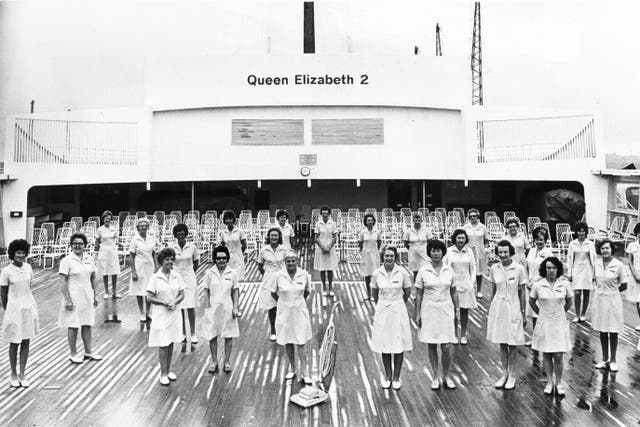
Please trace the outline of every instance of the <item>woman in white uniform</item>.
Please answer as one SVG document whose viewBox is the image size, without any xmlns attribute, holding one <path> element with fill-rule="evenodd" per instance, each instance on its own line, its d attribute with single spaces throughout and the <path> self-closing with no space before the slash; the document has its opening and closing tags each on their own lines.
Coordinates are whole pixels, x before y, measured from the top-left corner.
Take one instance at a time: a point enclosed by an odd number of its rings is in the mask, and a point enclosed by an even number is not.
<svg viewBox="0 0 640 427">
<path fill-rule="evenodd" d="M 530 244 L 526 236 L 520 231 L 520 224 L 518 220 L 514 218 L 510 218 L 505 224 L 507 231 L 505 236 L 505 240 L 509 241 L 514 248 L 515 252 L 512 259 L 526 268 L 526 253 L 530 248 Z"/>
<path fill-rule="evenodd" d="M 554 255 L 552 249 L 547 247 L 546 244 L 549 238 L 547 229 L 543 227 L 535 227 L 532 233 L 534 241 L 534 247 L 529 250 L 526 257 L 528 282 L 526 292 L 526 301 L 528 301 L 533 284 L 540 280 L 541 278 L 539 274 L 540 266 L 543 260 Z M 527 304 L 526 311 L 526 315 L 532 317 L 532 329 L 535 329 L 537 321 L 537 314 L 531 308 L 529 304 Z M 524 345 L 531 346 L 531 341 L 526 341 Z M 534 355 L 534 356 L 537 361 L 537 355 Z"/>
<path fill-rule="evenodd" d="M 297 351 L 301 366 L 302 380 L 305 384 L 313 384 L 310 376 L 305 345 L 312 337 L 311 323 L 306 300 L 311 291 L 311 278 L 307 272 L 298 267 L 298 258 L 294 252 L 289 251 L 285 255 L 285 269 L 278 272 L 276 279 L 273 283 L 272 296 L 277 302 L 276 335 L 278 344 L 285 346 L 290 368 L 285 377 L 287 380 L 293 379 L 296 374 L 295 352 Z"/>
<path fill-rule="evenodd" d="M 230 254 L 228 248 L 221 246 L 214 248 L 212 256 L 216 265 L 209 269 L 205 275 L 203 282 L 204 296 L 203 337 L 209 341 L 212 361 L 212 365 L 207 372 L 215 374 L 218 370 L 218 337 L 224 340 L 224 371 L 228 373 L 232 371 L 231 359 L 232 339 L 239 337 L 239 327 L 238 320 L 240 313 L 238 308 L 239 294 L 239 287 L 237 278 L 234 271 L 228 265 Z"/>
<path fill-rule="evenodd" d="M 257 262 L 259 271 L 263 275 L 262 280 L 258 306 L 262 310 L 268 311 L 270 330 L 269 340 L 273 342 L 276 341 L 276 318 L 277 304 L 276 300 L 272 298 L 273 283 L 277 277 L 277 273 L 284 268 L 284 258 L 286 251 L 282 243 L 282 235 L 279 228 L 273 227 L 268 230 L 265 244 L 260 250 Z"/>
<path fill-rule="evenodd" d="M 145 300 L 147 293 L 146 288 L 149 280 L 156 270 L 155 250 L 156 244 L 156 240 L 148 234 L 149 224 L 149 220 L 145 218 L 141 218 L 137 222 L 136 226 L 137 230 L 130 243 L 129 250 L 131 257 L 131 269 L 130 294 L 136 296 L 138 306 L 140 315 L 140 322 L 145 322 L 149 321 L 150 303 Z"/>
<path fill-rule="evenodd" d="M 195 309 L 197 306 L 197 281 L 196 272 L 198 268 L 200 257 L 199 252 L 194 243 L 186 241 L 189 231 L 185 224 L 180 223 L 173 227 L 173 236 L 177 239 L 172 246 L 175 253 L 174 271 L 180 275 L 185 284 L 184 297 L 179 307 L 182 313 L 182 328 L 184 337 L 183 342 L 186 342 L 187 333 L 186 328 L 186 324 L 187 318 L 190 328 L 191 336 L 190 340 L 192 344 L 197 344 L 198 340 L 196 333 L 196 316 Z"/>
<path fill-rule="evenodd" d="M 7 251 L 9 259 L 13 261 L 0 272 L 0 294 L 5 312 L 2 323 L 2 339 L 5 344 L 9 342 L 9 358 L 11 374 L 10 387 L 30 387 L 30 381 L 25 378 L 25 372 L 30 346 L 30 341 L 39 333 L 39 322 L 38 309 L 31 290 L 31 285 L 33 278 L 33 272 L 31 267 L 26 261 L 30 246 L 25 239 L 17 239 L 10 243 Z M 19 352 L 19 372 L 17 369 Z"/>
<path fill-rule="evenodd" d="M 586 314 L 589 304 L 590 293 L 593 287 L 593 283 L 595 270 L 596 255 L 594 243 L 587 238 L 588 232 L 588 225 L 583 222 L 579 222 L 574 225 L 573 229 L 577 238 L 572 241 L 569 245 L 567 259 L 568 275 L 572 283 L 572 287 L 574 291 L 575 301 L 576 316 L 573 320 L 574 323 L 586 321 Z"/>
<path fill-rule="evenodd" d="M 602 256 L 596 261 L 595 278 L 596 285 L 593 303 L 592 326 L 594 330 L 599 332 L 602 351 L 602 360 L 595 365 L 598 370 L 607 368 L 614 373 L 619 370 L 616 360 L 618 337 L 624 330 L 624 323 L 622 299 L 621 294 L 627 287 L 627 280 L 623 271 L 623 263 L 613 256 L 616 249 L 614 243 L 607 239 L 600 242 L 597 248 L 597 254 Z"/>
<path fill-rule="evenodd" d="M 282 234 L 283 245 L 287 250 L 291 250 L 295 249 L 292 244 L 292 240 L 295 236 L 294 230 L 291 224 L 288 222 L 289 216 L 288 212 L 285 210 L 277 210 L 276 217 L 278 222 L 277 226 L 279 227 Z"/>
<path fill-rule="evenodd" d="M 635 304 L 638 315 L 640 318 L 640 222 L 634 226 L 633 233 L 636 238 L 637 239 L 629 244 L 626 249 L 629 259 L 629 267 L 633 281 L 632 280 L 633 287 L 627 293 L 627 301 Z M 636 331 L 640 331 L 640 324 L 635 329 Z"/>
<path fill-rule="evenodd" d="M 414 213 L 413 218 L 413 223 L 412 227 L 406 230 L 404 234 L 404 245 L 408 252 L 408 269 L 413 275 L 413 279 L 415 280 L 418 272 L 429 260 L 426 249 L 428 241 L 432 238 L 432 234 L 429 228 L 423 225 L 422 220 L 422 216 L 418 213 Z"/>
<path fill-rule="evenodd" d="M 62 301 L 59 317 L 59 327 L 67 329 L 68 341 L 70 349 L 70 361 L 75 364 L 81 364 L 85 360 L 98 361 L 103 357 L 92 352 L 92 327 L 95 322 L 95 308 L 98 304 L 94 282 L 96 271 L 96 266 L 92 256 L 83 252 L 87 244 L 87 237 L 81 233 L 75 233 L 70 237 L 71 253 L 62 259 L 59 266 L 59 274 L 61 279 Z M 78 329 L 81 329 L 81 335 L 85 350 L 84 357 L 77 352 L 76 344 Z"/>
<path fill-rule="evenodd" d="M 321 219 L 315 224 L 315 242 L 314 269 L 320 272 L 323 291 L 323 296 L 335 297 L 335 293 L 332 291 L 333 275 L 338 266 L 338 261 L 336 252 L 334 247 L 337 241 L 337 225 L 330 217 L 330 209 L 327 205 L 321 208 Z"/>
<path fill-rule="evenodd" d="M 225 211 L 223 215 L 223 222 L 225 226 L 219 231 L 219 241 L 220 245 L 228 247 L 230 252 L 229 267 L 233 269 L 239 281 L 243 281 L 245 278 L 245 271 L 244 254 L 247 248 L 247 243 L 245 234 L 240 228 L 236 226 L 236 219 L 234 211 Z"/>
<path fill-rule="evenodd" d="M 402 267 L 397 264 L 397 249 L 393 247 L 386 247 L 383 253 L 383 265 L 373 272 L 371 283 L 372 293 L 372 299 L 375 304 L 375 314 L 373 322 L 371 341 L 372 350 L 377 353 L 381 353 L 385 372 L 385 378 L 382 382 L 382 388 L 387 389 L 393 384 L 393 389 L 399 390 L 401 386 L 400 375 L 403 363 L 404 352 L 413 350 L 410 323 L 406 303 L 411 293 L 411 279 L 408 272 Z"/>
<path fill-rule="evenodd" d="M 117 244 L 118 232 L 115 226 L 111 224 L 112 216 L 111 211 L 106 210 L 101 216 L 103 224 L 96 231 L 95 239 L 96 251 L 98 252 L 97 261 L 98 272 L 102 276 L 105 290 L 104 299 L 108 299 L 109 289 L 109 277 L 111 277 L 113 298 L 119 298 L 122 296 L 117 293 L 117 278 L 120 272 L 120 266 L 118 257 Z"/>
<path fill-rule="evenodd" d="M 173 348 L 173 344 L 182 340 L 181 319 L 177 309 L 183 298 L 185 285 L 180 275 L 173 270 L 173 265 L 175 261 L 175 251 L 171 248 L 164 248 L 157 254 L 158 262 L 161 267 L 149 280 L 147 284 L 147 299 L 152 305 L 152 319 L 149 335 L 149 347 L 158 347 L 161 375 L 159 384 L 166 386 L 177 379 L 176 374 L 170 371 Z"/>
<path fill-rule="evenodd" d="M 481 291 L 482 279 L 487 270 L 487 262 L 485 250 L 485 244 L 488 243 L 488 232 L 486 226 L 479 221 L 479 211 L 476 209 L 470 209 L 468 212 L 468 221 L 463 227 L 469 238 L 468 246 L 473 250 L 476 263 L 476 294 L 477 298 L 483 298 L 483 295 Z"/>
<path fill-rule="evenodd" d="M 361 274 L 364 278 L 366 289 L 365 301 L 371 299 L 371 281 L 373 273 L 377 270 L 380 265 L 380 257 L 381 235 L 379 230 L 375 227 L 376 221 L 375 216 L 371 214 L 366 214 L 363 219 L 365 227 L 360 231 L 358 240 L 361 253 L 361 261 L 360 270 Z"/>
<path fill-rule="evenodd" d="M 563 355 L 571 349 L 570 331 L 566 313 L 572 305 L 572 292 L 570 284 L 562 278 L 563 270 L 562 262 L 555 257 L 549 257 L 542 261 L 539 271 L 541 279 L 533 285 L 529 300 L 529 304 L 534 312 L 538 313 L 538 321 L 534 330 L 532 345 L 532 349 L 543 353 L 543 360 L 547 381 L 544 393 L 548 395 L 552 394 L 555 386 L 558 395 L 562 396 L 566 394 L 566 387 L 562 381 L 563 367 Z"/>
<path fill-rule="evenodd" d="M 488 314 L 487 333 L 487 340 L 500 345 L 501 361 L 503 371 L 502 376 L 496 383 L 495 387 L 510 390 L 515 388 L 517 373 L 517 346 L 524 345 L 524 332 L 523 327 L 526 322 L 525 311 L 525 287 L 528 282 L 526 273 L 522 265 L 513 260 L 515 249 L 508 240 L 501 240 L 494 250 L 500 262 L 491 266 L 489 274 L 489 281 L 493 286 L 492 299 Z"/>
<path fill-rule="evenodd" d="M 455 286 L 453 269 L 442 261 L 447 251 L 446 245 L 442 241 L 433 239 L 427 245 L 427 252 L 432 261 L 423 266 L 418 273 L 416 280 L 416 298 L 415 321 L 419 328 L 418 339 L 428 344 L 429 357 L 432 370 L 432 377 L 431 390 L 439 389 L 441 383 L 439 374 L 437 345 L 441 345 L 443 374 L 442 383 L 446 388 L 453 389 L 457 387 L 449 375 L 451 364 L 451 343 L 455 340 L 454 319 L 458 303 L 458 298 Z"/>
<path fill-rule="evenodd" d="M 474 289 L 476 264 L 473 252 L 467 245 L 469 240 L 466 232 L 462 229 L 458 229 L 453 232 L 451 239 L 454 243 L 448 250 L 443 262 L 452 267 L 454 274 L 454 285 L 456 288 L 458 298 L 460 314 L 460 338 L 458 338 L 456 322 L 454 317 L 454 325 L 456 336 L 453 342 L 457 344 L 459 342 L 464 345 L 468 344 L 468 340 L 466 335 L 470 310 L 477 308 L 477 302 Z"/>
</svg>

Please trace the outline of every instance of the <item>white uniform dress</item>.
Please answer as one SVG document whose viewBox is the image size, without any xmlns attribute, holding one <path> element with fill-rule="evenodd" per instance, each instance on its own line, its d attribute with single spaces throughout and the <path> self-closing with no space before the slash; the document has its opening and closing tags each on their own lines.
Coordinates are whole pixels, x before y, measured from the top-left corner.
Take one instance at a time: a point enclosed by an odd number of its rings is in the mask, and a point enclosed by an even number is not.
<svg viewBox="0 0 640 427">
<path fill-rule="evenodd" d="M 455 339 L 454 322 L 454 306 L 451 294 L 451 287 L 455 290 L 453 269 L 448 265 L 443 263 L 439 275 L 435 270 L 432 264 L 429 262 L 419 270 L 415 284 L 416 288 L 424 290 L 420 313 L 422 325 L 418 333 L 418 339 L 422 342 L 433 344 L 438 344 L 451 343 Z"/>
<path fill-rule="evenodd" d="M 518 232 L 515 237 L 508 233 L 505 236 L 505 240 L 509 241 L 515 249 L 515 253 L 512 258 L 515 261 L 520 264 L 524 267 L 526 267 L 526 250 L 530 248 L 530 245 L 528 240 L 524 234 L 520 232 Z"/>
<path fill-rule="evenodd" d="M 524 345 L 524 336 L 522 310 L 518 294 L 519 290 L 524 290 L 528 280 L 523 266 L 513 260 L 510 265 L 505 268 L 500 262 L 491 266 L 489 274 L 489 282 L 496 286 L 496 292 L 489 309 L 487 328 L 487 339 L 493 343 L 513 345 Z"/>
<path fill-rule="evenodd" d="M 640 243 L 637 241 L 633 241 L 627 246 L 626 251 L 627 254 L 633 254 L 633 265 L 637 274 L 640 275 Z M 634 303 L 640 303 L 640 280 L 634 280 L 632 275 L 630 278 L 631 283 L 627 292 L 627 301 Z"/>
<path fill-rule="evenodd" d="M 182 328 L 182 319 L 180 311 L 177 307 L 173 310 L 161 305 L 152 304 L 152 320 L 149 335 L 149 347 L 165 347 L 175 342 L 179 342 L 183 339 Z M 166 302 L 175 300 L 178 296 L 179 292 L 184 290 L 185 286 L 184 282 L 178 273 L 171 269 L 168 280 L 160 268 L 156 273 L 152 275 L 147 284 L 147 291 L 151 293 L 157 298 Z"/>
<path fill-rule="evenodd" d="M 337 240 L 337 225 L 330 217 L 326 223 L 321 219 L 316 224 L 315 233 L 317 236 L 317 240 L 320 247 L 317 244 L 315 248 L 314 265 L 314 270 L 321 271 L 332 271 L 338 269 L 338 261 L 335 244 L 328 252 L 323 251 L 328 248 L 333 237 Z"/>
<path fill-rule="evenodd" d="M 375 227 L 370 231 L 365 227 L 359 232 L 359 240 L 362 244 L 360 271 L 363 277 L 370 276 L 377 270 L 380 265 L 380 255 L 378 247 L 378 242 L 380 239 L 380 231 Z"/>
<path fill-rule="evenodd" d="M 282 234 L 283 245 L 287 250 L 291 250 L 292 248 L 291 244 L 291 240 L 295 235 L 295 233 L 293 227 L 289 224 L 288 220 L 283 227 L 278 224 L 277 226 L 280 230 Z"/>
<path fill-rule="evenodd" d="M 176 241 L 172 246 L 176 254 L 173 270 L 180 275 L 183 280 L 185 285 L 184 294 L 184 298 L 178 308 L 180 309 L 197 308 L 197 278 L 193 267 L 195 261 L 199 261 L 200 257 L 198 250 L 193 242 L 186 242 L 182 249 Z"/>
<path fill-rule="evenodd" d="M 553 286 L 544 278 L 534 284 L 531 291 L 531 297 L 536 299 L 540 309 L 536 326 L 533 332 L 532 343 L 532 349 L 546 353 L 568 352 L 571 348 L 569 323 L 564 308 L 566 298 L 573 298 L 573 293 L 569 282 L 561 278 L 557 279 Z"/>
<path fill-rule="evenodd" d="M 528 284 L 526 290 L 526 315 L 530 315 L 535 318 L 539 317 L 533 310 L 528 303 L 530 295 L 530 290 L 534 283 L 535 283 L 541 279 L 539 272 L 540 265 L 541 265 L 545 258 L 555 256 L 551 248 L 545 246 L 539 251 L 535 245 L 530 250 L 526 257 L 528 278 Z"/>
<path fill-rule="evenodd" d="M 258 304 L 258 308 L 265 310 L 269 310 L 277 306 L 277 303 L 271 295 L 273 288 L 273 284 L 278 274 L 284 267 L 284 258 L 287 251 L 283 245 L 278 245 L 275 250 L 268 244 L 261 248 L 258 258 L 258 264 L 263 264 L 264 274 L 262 280 Z"/>
<path fill-rule="evenodd" d="M 238 281 L 243 281 L 245 278 L 245 273 L 244 254 L 242 250 L 242 240 L 247 240 L 244 232 L 236 226 L 230 232 L 226 226 L 219 231 L 219 241 L 222 243 L 229 249 L 230 255 L 228 266 L 233 269 L 236 274 Z"/>
<path fill-rule="evenodd" d="M 412 344 L 411 329 L 406 305 L 403 297 L 404 289 L 411 288 L 411 279 L 407 271 L 402 267 L 395 264 L 393 270 L 389 274 L 383 265 L 372 274 L 371 287 L 378 290 L 378 299 L 375 309 L 375 313 L 372 330 L 371 343 L 372 350 L 377 353 L 396 354 L 413 350 Z"/>
<path fill-rule="evenodd" d="M 569 243 L 567 260 L 568 274 L 572 279 L 572 287 L 574 291 L 579 290 L 592 290 L 593 286 L 593 281 L 596 259 L 595 246 L 593 242 L 588 239 L 581 243 L 576 239 Z"/>
<path fill-rule="evenodd" d="M 275 324 L 276 330 L 276 342 L 281 345 L 290 344 L 302 345 L 311 340 L 312 334 L 310 318 L 308 309 L 304 295 L 304 291 L 310 291 L 311 287 L 311 276 L 304 270 L 297 268 L 292 281 L 289 274 L 286 270 L 282 270 L 278 273 L 275 281 L 273 281 L 273 292 L 278 294 L 279 298 L 277 302 L 277 312 Z"/>
<path fill-rule="evenodd" d="M 602 259 L 597 259 L 595 272 L 596 282 L 596 287 L 593 300 L 592 326 L 595 331 L 604 332 L 622 333 L 624 329 L 623 307 L 621 294 L 618 289 L 621 283 L 627 282 L 623 272 L 623 265 L 617 258 L 612 258 L 608 265 L 604 266 Z"/>
<path fill-rule="evenodd" d="M 451 246 L 448 250 L 443 262 L 451 266 L 454 272 L 454 285 L 456 288 L 460 308 L 473 309 L 477 308 L 477 301 L 475 296 L 476 264 L 475 258 L 472 249 L 465 245 L 460 251 L 456 246 Z"/>
<path fill-rule="evenodd" d="M 93 326 L 95 322 L 94 292 L 91 281 L 91 275 L 96 273 L 97 269 L 92 256 L 83 252 L 82 259 L 72 252 L 61 260 L 59 267 L 59 273 L 68 276 L 68 286 L 71 299 L 74 305 L 73 310 L 66 310 L 64 296 L 62 297 L 61 306 L 59 317 L 59 327 L 64 328 L 79 328 L 82 326 Z"/>
<path fill-rule="evenodd" d="M 96 239 L 100 238 L 100 247 L 97 258 L 97 268 L 100 275 L 107 276 L 116 275 L 120 273 L 120 265 L 118 257 L 116 241 L 118 232 L 115 227 L 111 225 L 107 226 L 103 225 L 96 230 Z"/>
<path fill-rule="evenodd" d="M 136 232 L 130 244 L 130 253 L 135 255 L 135 264 L 138 281 L 130 280 L 130 294 L 137 296 L 146 296 L 147 284 L 154 273 L 155 265 L 153 256 L 155 248 L 156 242 L 154 238 L 147 233 L 145 240 Z"/>
<path fill-rule="evenodd" d="M 232 316 L 233 308 L 232 291 L 239 288 L 238 280 L 234 271 L 227 266 L 221 274 L 216 265 L 207 271 L 202 284 L 204 289 L 209 289 L 209 301 L 210 307 L 205 309 L 202 321 L 203 329 L 203 335 L 206 340 L 210 340 L 217 337 L 224 338 L 234 338 L 239 337 L 239 328 L 238 319 Z"/>
<path fill-rule="evenodd" d="M 0 287 L 8 287 L 7 305 L 2 323 L 2 336 L 3 344 L 12 343 L 20 343 L 24 340 L 32 339 L 39 333 L 39 318 L 37 305 L 30 288 L 33 277 L 32 267 L 25 261 L 22 266 L 18 267 L 12 263 L 5 267 L 0 274 Z"/>
<path fill-rule="evenodd" d="M 426 249 L 428 241 L 432 238 L 432 233 L 427 227 L 423 225 L 417 231 L 413 226 L 404 232 L 404 241 L 409 241 L 408 258 L 408 270 L 412 272 L 418 272 L 423 266 L 429 262 L 429 258 Z"/>
<path fill-rule="evenodd" d="M 478 221 L 478 222 L 475 226 L 468 222 L 463 227 L 469 238 L 469 243 L 466 245 L 473 250 L 476 261 L 476 275 L 482 275 L 486 273 L 487 269 L 487 260 L 485 251 L 484 242 L 488 237 L 488 232 L 486 226 Z"/>
</svg>

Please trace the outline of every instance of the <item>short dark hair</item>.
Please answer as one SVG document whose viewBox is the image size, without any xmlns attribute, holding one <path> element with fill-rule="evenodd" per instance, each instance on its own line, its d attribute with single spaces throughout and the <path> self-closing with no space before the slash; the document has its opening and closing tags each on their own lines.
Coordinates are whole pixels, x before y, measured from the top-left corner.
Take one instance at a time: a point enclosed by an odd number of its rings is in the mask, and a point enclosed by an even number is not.
<svg viewBox="0 0 640 427">
<path fill-rule="evenodd" d="M 177 237 L 177 234 L 182 231 L 185 235 L 185 237 L 188 236 L 189 232 L 188 228 L 185 224 L 181 223 L 177 223 L 173 228 L 172 232 L 174 237 Z"/>
<path fill-rule="evenodd" d="M 633 234 L 636 235 L 639 233 L 640 233 L 640 222 L 637 222 L 634 227 L 633 230 Z"/>
<path fill-rule="evenodd" d="M 549 234 L 546 228 L 545 227 L 537 226 L 539 227 L 535 227 L 532 233 L 532 235 L 534 239 L 535 240 L 538 235 L 542 234 L 545 241 L 546 242 L 549 238 Z"/>
<path fill-rule="evenodd" d="M 550 262 L 556 267 L 557 271 L 557 277 L 563 276 L 564 270 L 563 265 L 561 261 L 555 256 L 551 256 L 544 259 L 540 265 L 538 272 L 541 278 L 546 278 L 546 262 Z"/>
<path fill-rule="evenodd" d="M 581 230 L 585 231 L 586 234 L 590 233 L 589 232 L 589 228 L 586 222 L 576 222 L 573 227 L 573 231 L 577 236 L 577 232 Z"/>
<path fill-rule="evenodd" d="M 509 228 L 510 224 L 514 224 L 515 223 L 518 228 L 520 225 L 519 221 L 515 218 L 509 218 L 505 223 L 505 227 L 508 228 Z"/>
<path fill-rule="evenodd" d="M 370 214 L 365 214 L 363 218 L 363 223 L 366 227 L 367 218 L 372 218 L 374 221 L 374 226 L 377 221 L 374 215 L 369 213 Z"/>
<path fill-rule="evenodd" d="M 215 262 L 216 257 L 218 253 L 223 253 L 226 255 L 227 259 L 230 257 L 230 253 L 228 248 L 225 246 L 217 246 L 213 249 L 212 253 L 212 257 Z"/>
<path fill-rule="evenodd" d="M 516 255 L 515 254 L 515 249 L 511 243 L 507 240 L 500 240 L 496 245 L 494 249 L 494 252 L 497 257 L 498 255 L 498 248 L 501 247 L 508 247 L 510 256 Z"/>
<path fill-rule="evenodd" d="M 273 227 L 269 228 L 265 236 L 265 244 L 269 244 L 270 243 L 269 238 L 270 233 L 274 231 L 278 233 L 279 236 L 278 243 L 281 244 L 283 243 L 282 232 L 279 227 Z"/>
<path fill-rule="evenodd" d="M 477 214 L 479 218 L 480 214 L 479 212 L 476 208 L 472 208 L 468 210 L 467 215 L 468 216 L 469 216 L 473 213 Z"/>
<path fill-rule="evenodd" d="M 157 256 L 158 264 L 162 264 L 166 258 L 174 257 L 174 260 L 176 255 L 175 252 L 172 248 L 168 247 L 161 249 Z"/>
<path fill-rule="evenodd" d="M 321 206 L 320 212 L 321 214 L 324 210 L 325 211 L 329 212 L 330 215 L 331 211 L 331 210 L 329 206 L 323 206 L 322 208 Z"/>
<path fill-rule="evenodd" d="M 447 252 L 447 248 L 444 242 L 440 240 L 436 239 L 433 239 L 428 241 L 426 251 L 427 249 L 427 255 L 430 256 L 433 249 L 439 249 L 442 251 L 443 257 Z"/>
<path fill-rule="evenodd" d="M 464 229 L 458 228 L 453 233 L 451 237 L 451 241 L 455 244 L 455 241 L 458 235 L 464 235 L 466 239 L 465 245 L 466 244 L 469 242 L 469 238 L 467 233 Z"/>
<path fill-rule="evenodd" d="M 18 251 L 24 251 L 27 256 L 29 254 L 30 244 L 24 239 L 17 239 L 12 241 L 9 245 L 7 252 L 10 260 L 14 260 L 15 254 Z"/>
<path fill-rule="evenodd" d="M 69 243 L 70 244 L 72 244 L 75 239 L 79 238 L 82 240 L 83 240 L 85 246 L 87 245 L 88 241 L 86 235 L 83 233 L 82 233 L 76 232 L 78 233 L 74 233 L 70 236 Z"/>
<path fill-rule="evenodd" d="M 384 255 L 384 253 L 388 250 L 393 252 L 394 254 L 394 260 L 397 261 L 398 259 L 398 252 L 396 247 L 394 246 L 389 245 L 389 246 L 384 247 L 382 254 L 383 257 Z"/>
<path fill-rule="evenodd" d="M 615 253 L 616 249 L 616 245 L 614 242 L 607 238 L 604 239 L 599 241 L 596 243 L 595 248 L 597 255 L 601 255 L 601 247 L 606 244 L 609 244 L 611 249 L 612 254 Z"/>
<path fill-rule="evenodd" d="M 233 211 L 229 210 L 228 210 L 224 212 L 222 218 L 223 222 L 227 220 L 227 219 L 231 219 L 235 221 L 236 217 L 235 213 Z"/>
<path fill-rule="evenodd" d="M 289 215 L 287 211 L 282 209 L 276 212 L 276 219 L 278 219 L 282 216 L 285 216 L 288 220 L 289 216 Z"/>
<path fill-rule="evenodd" d="M 106 210 L 102 213 L 101 218 L 104 222 L 104 218 L 108 216 L 111 217 L 113 217 L 112 211 Z"/>
</svg>

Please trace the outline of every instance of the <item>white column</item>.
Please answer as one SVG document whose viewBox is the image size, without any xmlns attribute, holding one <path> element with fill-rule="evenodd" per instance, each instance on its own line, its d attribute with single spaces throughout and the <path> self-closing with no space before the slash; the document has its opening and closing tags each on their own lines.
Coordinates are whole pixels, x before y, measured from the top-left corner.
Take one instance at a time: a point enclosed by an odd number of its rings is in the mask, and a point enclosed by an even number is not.
<svg viewBox="0 0 640 427">
<path fill-rule="evenodd" d="M 607 226 L 606 222 L 608 205 L 608 198 L 609 186 L 607 177 L 592 175 L 588 175 L 578 180 L 583 184 L 586 207 L 586 219 L 589 226 L 598 230 L 600 229 L 605 230 Z"/>
<path fill-rule="evenodd" d="M 2 213 L 4 237 L 5 245 L 8 245 L 12 240 L 20 238 L 25 238 L 26 234 L 27 216 L 27 198 L 29 185 L 19 180 L 2 183 Z M 22 217 L 18 218 L 11 218 L 10 211 L 18 211 L 22 212 Z"/>
</svg>

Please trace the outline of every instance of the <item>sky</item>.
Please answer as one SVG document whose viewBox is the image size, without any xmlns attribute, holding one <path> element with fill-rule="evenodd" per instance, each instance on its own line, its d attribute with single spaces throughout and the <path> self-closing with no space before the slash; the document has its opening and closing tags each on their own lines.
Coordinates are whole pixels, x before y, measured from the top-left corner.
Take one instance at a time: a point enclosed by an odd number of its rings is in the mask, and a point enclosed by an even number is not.
<svg viewBox="0 0 640 427">
<path fill-rule="evenodd" d="M 302 0 L 246 0 L 242 1 L 141 1 L 69 1 L 0 3 L 0 114 L 24 111 L 30 99 L 36 99 L 40 110 L 61 110 L 60 102 L 72 109 L 135 105 L 141 99 L 145 60 L 152 57 L 224 54 L 264 54 L 267 36 L 271 54 L 301 53 Z M 482 1 L 482 29 L 484 104 L 488 106 L 519 106 L 595 110 L 601 112 L 606 151 L 640 155 L 640 125 L 634 114 L 640 110 L 640 60 L 636 19 L 640 16 L 640 1 L 510 1 Z M 437 2 L 424 0 L 315 0 L 316 53 L 346 53 L 348 44 L 358 54 L 413 54 L 413 46 L 418 45 L 422 55 L 433 55 L 435 40 L 435 22 L 441 23 L 444 56 L 470 57 L 474 2 L 453 0 Z"/>
</svg>

